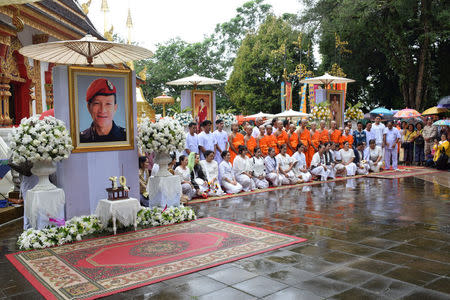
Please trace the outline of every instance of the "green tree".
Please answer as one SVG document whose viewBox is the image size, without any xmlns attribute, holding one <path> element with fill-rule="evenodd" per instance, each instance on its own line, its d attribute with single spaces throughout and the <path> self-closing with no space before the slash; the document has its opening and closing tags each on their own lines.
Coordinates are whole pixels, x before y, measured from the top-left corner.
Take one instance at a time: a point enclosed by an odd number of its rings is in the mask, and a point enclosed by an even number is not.
<svg viewBox="0 0 450 300">
<path fill-rule="evenodd" d="M 280 100 L 280 84 L 284 79 L 282 78 L 284 66 L 284 52 L 286 52 L 285 64 L 288 71 L 293 72 L 300 59 L 300 53 L 294 43 L 298 40 L 299 31 L 295 30 L 290 22 L 288 22 L 289 18 L 269 15 L 256 32 L 252 33 L 248 33 L 242 42 L 233 65 L 233 70 L 227 83 L 225 89 L 230 98 L 231 102 L 244 114 L 254 113 L 258 111 L 277 112 L 281 111 Z M 299 101 L 294 98 L 294 103 Z M 282 51 L 284 45 L 286 51 Z M 305 53 L 301 53 L 306 57 Z"/>
<path fill-rule="evenodd" d="M 443 54 L 442 49 L 448 49 L 450 26 L 449 2 L 434 0 L 343 0 L 339 1 L 325 0 L 312 1 L 304 0 L 305 4 L 311 8 L 302 15 L 302 19 L 310 30 L 315 32 L 319 41 L 320 51 L 323 56 L 321 71 L 329 70 L 332 63 L 338 62 L 350 78 L 354 78 L 358 82 L 349 85 L 349 98 L 356 102 L 361 100 L 367 103 L 382 104 L 389 106 L 405 106 L 420 109 L 436 102 L 438 97 L 448 90 L 448 84 L 442 82 L 440 76 L 440 62 L 449 63 L 448 54 Z M 334 40 L 335 31 L 344 40 L 349 42 L 348 48 L 353 52 L 349 55 L 340 57 L 335 47 Z"/>
</svg>

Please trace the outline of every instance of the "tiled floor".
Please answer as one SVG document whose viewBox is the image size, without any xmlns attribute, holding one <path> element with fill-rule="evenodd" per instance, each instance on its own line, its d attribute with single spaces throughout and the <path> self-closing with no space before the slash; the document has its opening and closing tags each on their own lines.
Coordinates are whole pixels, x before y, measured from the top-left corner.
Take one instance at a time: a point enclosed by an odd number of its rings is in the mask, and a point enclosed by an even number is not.
<svg viewBox="0 0 450 300">
<path fill-rule="evenodd" d="M 438 173 L 435 178 L 428 175 L 422 179 L 412 177 L 393 180 L 364 178 L 309 187 L 277 191 L 193 205 L 199 217 L 211 216 L 310 239 L 304 243 L 295 245 L 198 272 L 111 296 L 108 299 L 293 299 L 450 299 L 450 189 L 446 185 L 450 173 Z M 40 295 L 13 267 L 2 255 L 0 259 L 0 299 L 41 299 Z M 20 232 L 20 224 L 16 223 L 0 228 L 1 254 L 16 252 L 15 240 Z"/>
</svg>

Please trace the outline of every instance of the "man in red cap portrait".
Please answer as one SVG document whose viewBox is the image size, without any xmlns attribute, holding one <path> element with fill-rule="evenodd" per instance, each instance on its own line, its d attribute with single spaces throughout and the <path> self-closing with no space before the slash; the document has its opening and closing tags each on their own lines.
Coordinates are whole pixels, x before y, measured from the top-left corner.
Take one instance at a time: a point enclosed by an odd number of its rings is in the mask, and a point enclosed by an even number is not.
<svg viewBox="0 0 450 300">
<path fill-rule="evenodd" d="M 86 95 L 87 108 L 93 120 L 90 127 L 80 133 L 80 143 L 104 142 L 119 141 L 126 141 L 126 129 L 116 125 L 113 119 L 118 107 L 116 99 L 116 88 L 108 79 L 100 78 L 93 81 L 88 87 Z"/>
</svg>

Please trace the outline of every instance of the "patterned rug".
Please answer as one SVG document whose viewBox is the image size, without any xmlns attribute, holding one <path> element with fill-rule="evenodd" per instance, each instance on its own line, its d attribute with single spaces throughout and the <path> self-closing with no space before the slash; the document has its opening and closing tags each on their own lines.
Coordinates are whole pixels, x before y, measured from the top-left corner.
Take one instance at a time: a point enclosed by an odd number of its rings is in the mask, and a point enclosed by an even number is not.
<svg viewBox="0 0 450 300">
<path fill-rule="evenodd" d="M 176 277 L 233 261 L 307 240 L 304 239 L 214 218 L 205 218 L 194 221 L 142 230 L 134 232 L 88 240 L 52 248 L 14 253 L 6 256 L 14 265 L 46 299 L 93 299 Z"/>
<path fill-rule="evenodd" d="M 206 198 L 194 198 L 182 204 L 188 205 L 207 202 L 249 195 L 267 192 L 292 188 L 301 188 L 305 186 L 316 185 L 328 182 L 333 182 L 346 180 L 351 179 L 355 179 L 365 177 L 381 178 L 388 179 L 393 179 L 413 176 L 420 175 L 430 174 L 435 173 L 440 171 L 433 169 L 417 166 L 399 166 L 399 171 L 384 171 L 377 173 L 370 173 L 367 175 L 359 175 L 347 177 L 338 177 L 334 179 L 325 181 L 314 181 L 305 183 L 289 185 L 285 185 L 277 187 L 271 187 L 264 189 L 258 189 L 253 191 L 245 192 L 241 192 L 237 194 L 228 194 L 221 196 L 215 196 Z"/>
</svg>

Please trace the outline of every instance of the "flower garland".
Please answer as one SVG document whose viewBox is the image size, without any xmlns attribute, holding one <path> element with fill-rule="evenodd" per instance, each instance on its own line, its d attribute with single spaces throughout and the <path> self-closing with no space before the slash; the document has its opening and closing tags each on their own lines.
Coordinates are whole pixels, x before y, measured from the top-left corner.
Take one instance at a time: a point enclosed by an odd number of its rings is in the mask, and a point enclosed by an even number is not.
<svg viewBox="0 0 450 300">
<path fill-rule="evenodd" d="M 346 120 L 359 120 L 364 119 L 364 114 L 362 110 L 359 108 L 363 105 L 361 104 L 363 103 L 359 102 L 353 106 L 349 105 L 351 106 L 346 110 L 344 115 Z"/>
<path fill-rule="evenodd" d="M 147 118 L 143 119 L 138 129 L 139 135 L 139 139 L 138 141 L 139 145 L 144 152 L 165 152 L 167 153 L 177 151 L 183 151 L 185 146 L 185 133 L 184 129 L 177 120 L 175 120 L 169 117 L 165 117 L 160 119 L 153 123 Z"/>
<path fill-rule="evenodd" d="M 173 118 L 179 122 L 181 126 L 185 127 L 189 125 L 189 123 L 193 122 L 193 118 L 191 113 L 175 113 L 173 116 Z"/>
<path fill-rule="evenodd" d="M 39 161 L 58 161 L 68 158 L 73 148 L 72 141 L 63 121 L 57 119 L 51 116 L 47 116 L 41 121 L 37 115 L 32 117 L 22 119 L 20 125 L 12 131 L 9 137 L 11 141 L 10 144 L 11 158 L 14 163 L 19 164 L 28 161 L 33 163 Z"/>
<path fill-rule="evenodd" d="M 75 241 L 80 241 L 84 236 L 96 233 L 100 233 L 107 229 L 94 214 L 89 216 L 74 217 L 63 226 L 46 228 L 41 230 L 29 229 L 23 232 L 19 237 L 17 243 L 20 249 L 25 250 L 36 249 L 40 249 L 54 246 L 61 245 Z M 137 222 L 139 226 L 144 227 L 167 225 L 196 219 L 196 215 L 192 208 L 181 206 L 179 207 L 170 207 L 165 210 L 159 207 L 153 208 L 142 208 L 137 214 Z"/>
<path fill-rule="evenodd" d="M 236 117 L 232 114 L 228 113 L 224 114 L 217 114 L 216 119 L 216 120 L 220 120 L 219 119 L 224 121 L 224 126 L 228 127 L 232 125 L 230 124 L 236 123 L 237 121 Z"/>
<path fill-rule="evenodd" d="M 312 116 L 313 119 L 318 120 L 322 120 L 326 121 L 330 119 L 331 115 L 331 112 L 327 104 L 325 103 L 321 103 L 316 106 L 312 108 L 311 112 Z"/>
</svg>

